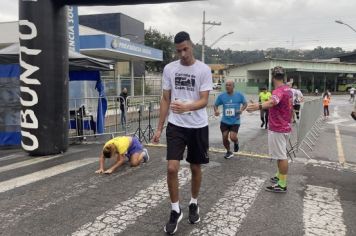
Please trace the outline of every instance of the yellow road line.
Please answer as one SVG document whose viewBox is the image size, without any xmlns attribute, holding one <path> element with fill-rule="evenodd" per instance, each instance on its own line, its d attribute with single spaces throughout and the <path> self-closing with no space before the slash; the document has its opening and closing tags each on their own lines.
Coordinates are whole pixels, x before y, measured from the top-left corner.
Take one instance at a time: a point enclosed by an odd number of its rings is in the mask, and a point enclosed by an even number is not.
<svg viewBox="0 0 356 236">
<path fill-rule="evenodd" d="M 236 154 L 235 152 L 234 155 L 241 156 L 255 157 L 256 158 L 270 159 L 270 156 L 266 154 L 260 154 L 249 152 L 244 151 L 240 151 Z M 218 153 L 226 153 L 226 151 L 225 149 L 213 148 L 209 148 L 210 153 L 211 152 Z M 152 147 L 166 147 L 166 145 L 164 144 L 156 144 L 148 143 L 150 144 L 145 144 L 145 146 Z"/>
<path fill-rule="evenodd" d="M 342 144 L 341 137 L 338 126 L 336 124 L 335 127 L 335 135 L 336 139 L 337 147 L 339 162 L 342 165 L 344 165 L 346 161 L 345 158 Z"/>
</svg>

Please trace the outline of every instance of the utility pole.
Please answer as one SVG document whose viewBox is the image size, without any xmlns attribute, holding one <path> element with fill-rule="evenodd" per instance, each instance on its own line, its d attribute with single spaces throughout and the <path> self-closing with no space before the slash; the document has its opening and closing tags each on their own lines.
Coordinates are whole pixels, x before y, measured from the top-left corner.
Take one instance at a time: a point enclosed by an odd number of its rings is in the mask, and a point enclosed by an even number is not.
<svg viewBox="0 0 356 236">
<path fill-rule="evenodd" d="M 203 33 L 202 38 L 202 59 L 201 59 L 204 64 L 205 62 L 205 25 L 220 26 L 221 24 L 221 22 L 217 22 L 213 21 L 215 22 L 207 21 L 205 19 L 205 11 L 203 11 L 203 23 L 202 21 L 203 28 L 202 35 Z"/>
</svg>

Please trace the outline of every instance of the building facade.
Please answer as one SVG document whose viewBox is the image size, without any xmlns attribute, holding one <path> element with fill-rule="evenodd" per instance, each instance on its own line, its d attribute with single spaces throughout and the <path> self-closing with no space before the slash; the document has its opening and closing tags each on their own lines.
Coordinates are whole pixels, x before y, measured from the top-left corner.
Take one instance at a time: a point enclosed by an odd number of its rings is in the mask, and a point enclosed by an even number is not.
<svg viewBox="0 0 356 236">
<path fill-rule="evenodd" d="M 339 60 L 321 61 L 306 61 L 300 60 L 278 59 L 271 58 L 263 61 L 237 66 L 229 67 L 227 78 L 232 79 L 238 84 L 243 87 L 257 88 L 267 87 L 270 91 L 272 88 L 272 84 L 271 69 L 276 66 L 282 66 L 286 71 L 285 81 L 293 80 L 294 84 L 296 85 L 306 93 L 309 92 L 314 92 L 316 88 L 320 91 L 330 90 L 335 92 L 339 91 L 342 92 L 347 91 L 349 84 L 356 84 L 356 63 L 346 62 L 340 62 Z"/>
</svg>

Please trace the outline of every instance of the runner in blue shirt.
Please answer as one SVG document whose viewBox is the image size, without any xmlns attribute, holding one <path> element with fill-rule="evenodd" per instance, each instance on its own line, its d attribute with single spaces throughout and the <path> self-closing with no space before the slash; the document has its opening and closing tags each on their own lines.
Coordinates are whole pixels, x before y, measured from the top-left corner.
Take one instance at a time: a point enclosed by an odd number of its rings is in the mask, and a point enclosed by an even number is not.
<svg viewBox="0 0 356 236">
<path fill-rule="evenodd" d="M 223 144 L 227 151 L 224 158 L 229 159 L 234 156 L 230 149 L 229 135 L 231 140 L 234 144 L 234 152 L 238 152 L 239 148 L 238 138 L 237 136 L 240 125 L 240 117 L 241 113 L 245 110 L 247 106 L 247 102 L 243 94 L 239 92 L 234 92 L 234 83 L 232 80 L 228 80 L 225 84 L 226 88 L 226 92 L 220 94 L 216 100 L 214 108 L 215 116 L 219 116 L 220 114 L 218 107 L 223 104 L 223 113 L 220 125 L 220 129 L 222 133 Z"/>
</svg>

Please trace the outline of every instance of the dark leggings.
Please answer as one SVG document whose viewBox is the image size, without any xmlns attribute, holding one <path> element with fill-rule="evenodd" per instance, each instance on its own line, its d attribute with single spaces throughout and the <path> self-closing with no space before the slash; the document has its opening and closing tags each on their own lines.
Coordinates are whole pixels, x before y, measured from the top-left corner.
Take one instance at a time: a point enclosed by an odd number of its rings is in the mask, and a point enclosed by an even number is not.
<svg viewBox="0 0 356 236">
<path fill-rule="evenodd" d="M 329 116 L 329 110 L 328 106 L 324 106 L 324 116 Z"/>
<path fill-rule="evenodd" d="M 265 123 L 266 127 L 268 123 L 268 114 L 269 110 L 267 109 L 262 109 L 260 112 L 260 117 L 262 122 Z"/>
</svg>

